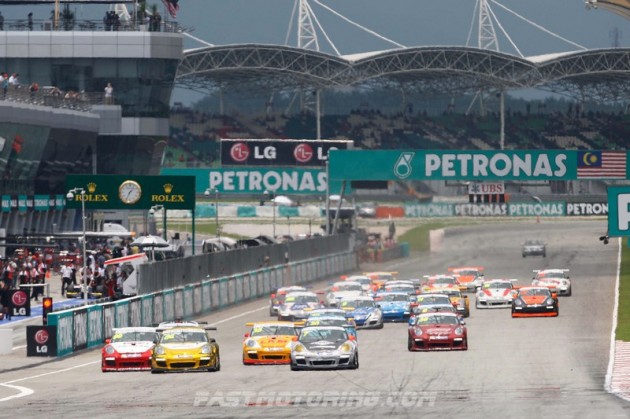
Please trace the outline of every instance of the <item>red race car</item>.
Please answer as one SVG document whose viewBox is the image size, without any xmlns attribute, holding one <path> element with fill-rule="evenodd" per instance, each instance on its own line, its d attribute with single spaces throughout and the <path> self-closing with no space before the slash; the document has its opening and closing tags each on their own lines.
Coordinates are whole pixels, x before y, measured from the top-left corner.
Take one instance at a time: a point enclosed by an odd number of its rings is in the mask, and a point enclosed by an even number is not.
<svg viewBox="0 0 630 419">
<path fill-rule="evenodd" d="M 144 370 L 151 370 L 151 359 L 153 348 L 158 337 L 155 328 L 149 327 L 128 327 L 124 328 L 113 329 L 113 334 L 112 338 L 106 340 L 106 344 L 102 350 L 102 372 L 131 370 L 135 371 Z"/>
<path fill-rule="evenodd" d="M 409 326 L 408 331 L 408 351 L 414 351 L 445 350 L 468 350 L 467 330 L 462 320 L 456 313 L 440 312 L 431 312 L 429 313 L 421 313 L 416 316 L 414 324 Z"/>
<path fill-rule="evenodd" d="M 550 289 L 546 287 L 539 286 L 537 287 L 523 287 L 519 289 L 512 303 L 512 317 L 555 317 L 559 315 L 558 299 L 556 294 L 552 293 Z"/>
</svg>

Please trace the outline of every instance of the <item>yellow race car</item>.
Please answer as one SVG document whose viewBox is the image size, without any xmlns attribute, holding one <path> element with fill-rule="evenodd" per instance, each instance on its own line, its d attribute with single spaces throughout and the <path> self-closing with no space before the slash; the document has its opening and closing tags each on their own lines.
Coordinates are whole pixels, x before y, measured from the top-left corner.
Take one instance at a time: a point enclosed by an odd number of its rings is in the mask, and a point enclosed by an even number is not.
<svg viewBox="0 0 630 419">
<path fill-rule="evenodd" d="M 216 327 L 207 327 L 191 322 L 187 323 L 176 324 L 172 327 L 157 330 L 160 334 L 151 358 L 151 373 L 158 373 L 169 371 L 183 371 L 196 370 L 219 371 L 221 366 L 220 361 L 219 346 L 214 339 L 208 337 L 207 330 L 216 330 Z"/>
<path fill-rule="evenodd" d="M 245 325 L 251 327 L 250 332 L 245 334 L 245 339 L 243 342 L 243 364 L 247 365 L 258 364 L 289 364 L 292 344 L 294 338 L 299 334 L 298 325 L 304 324 L 284 321 L 269 321 L 271 322 L 248 323 Z"/>
<path fill-rule="evenodd" d="M 462 315 L 464 317 L 469 317 L 470 313 L 470 304 L 468 295 L 462 293 L 458 288 L 449 287 L 447 288 L 441 288 L 434 289 L 430 291 L 433 295 L 437 293 L 448 295 L 450 300 L 452 304 L 455 308 L 458 314 Z"/>
</svg>

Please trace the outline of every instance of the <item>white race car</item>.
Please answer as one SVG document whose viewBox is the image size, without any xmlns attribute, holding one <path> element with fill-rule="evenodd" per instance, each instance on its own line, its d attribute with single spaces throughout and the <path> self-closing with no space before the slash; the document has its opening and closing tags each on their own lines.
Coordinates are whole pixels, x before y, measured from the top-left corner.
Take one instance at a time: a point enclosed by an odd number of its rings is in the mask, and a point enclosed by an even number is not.
<svg viewBox="0 0 630 419">
<path fill-rule="evenodd" d="M 532 286 L 543 286 L 549 288 L 554 293 L 560 296 L 572 296 L 572 290 L 571 281 L 568 273 L 570 269 L 546 269 L 542 270 L 534 270 L 535 275 L 532 281 Z"/>
<path fill-rule="evenodd" d="M 516 290 L 513 283 L 517 281 L 516 279 L 492 279 L 488 280 L 485 280 L 477 290 L 475 306 L 477 309 L 490 308 L 507 308 L 511 307 L 512 302 L 516 294 Z"/>
</svg>

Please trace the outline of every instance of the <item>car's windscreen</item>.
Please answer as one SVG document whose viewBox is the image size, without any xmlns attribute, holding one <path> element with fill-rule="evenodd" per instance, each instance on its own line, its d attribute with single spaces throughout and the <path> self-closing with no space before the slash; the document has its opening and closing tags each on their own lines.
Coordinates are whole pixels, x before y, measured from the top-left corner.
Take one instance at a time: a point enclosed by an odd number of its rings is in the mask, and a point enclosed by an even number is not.
<svg viewBox="0 0 630 419">
<path fill-rule="evenodd" d="M 409 301 L 409 297 L 407 295 L 403 294 L 385 294 L 378 296 L 378 297 L 380 301 L 392 302 Z"/>
<path fill-rule="evenodd" d="M 459 319 L 455 316 L 431 315 L 421 315 L 416 318 L 416 324 L 419 325 L 442 324 L 456 325 L 460 323 Z"/>
<path fill-rule="evenodd" d="M 344 327 L 348 324 L 346 319 L 342 318 L 315 318 L 317 319 L 307 320 L 305 327 L 322 326 L 339 326 Z"/>
<path fill-rule="evenodd" d="M 535 289 L 521 290 L 520 293 L 521 296 L 550 296 L 550 293 L 548 289 L 544 288 L 539 288 Z"/>
<path fill-rule="evenodd" d="M 434 284 L 455 284 L 456 282 L 455 278 L 449 277 L 445 277 L 441 278 L 436 278 L 431 281 Z"/>
<path fill-rule="evenodd" d="M 269 325 L 255 325 L 250 332 L 250 336 L 254 337 L 259 336 L 272 336 L 276 335 L 285 336 L 292 336 L 297 335 L 295 328 L 291 326 Z"/>
<path fill-rule="evenodd" d="M 148 331 L 144 332 L 132 332 L 116 333 L 112 336 L 111 343 L 128 342 L 136 342 L 143 341 L 152 342 L 157 339 L 157 335 L 155 332 Z"/>
<path fill-rule="evenodd" d="M 205 332 L 201 331 L 195 331 L 168 330 L 163 333 L 159 343 L 165 344 L 168 343 L 201 342 L 208 342 L 208 338 Z"/>
<path fill-rule="evenodd" d="M 285 304 L 301 304 L 316 303 L 319 301 L 318 300 L 316 296 L 292 296 L 290 295 L 285 298 Z"/>
<path fill-rule="evenodd" d="M 513 285 L 509 282 L 493 282 L 491 283 L 484 283 L 483 285 L 483 289 L 511 289 Z"/>
<path fill-rule="evenodd" d="M 365 308 L 370 308 L 375 306 L 375 304 L 373 300 L 343 300 L 341 303 L 341 307 Z"/>
<path fill-rule="evenodd" d="M 448 296 L 444 295 L 436 296 L 425 296 L 419 295 L 416 299 L 419 305 L 438 304 L 449 304 L 450 300 Z"/>
<path fill-rule="evenodd" d="M 335 311 L 329 310 L 323 310 L 319 311 L 313 311 L 309 313 L 309 317 L 315 317 L 332 316 L 336 316 L 345 317 L 345 313 L 344 311 L 340 311 L 334 310 Z"/>
<path fill-rule="evenodd" d="M 342 284 L 337 287 L 337 291 L 363 291 L 363 289 L 361 285 L 357 283 L 358 284 Z"/>
<path fill-rule="evenodd" d="M 348 338 L 347 332 L 345 330 L 333 329 L 327 329 L 314 328 L 310 329 L 303 329 L 300 335 L 299 340 L 306 343 L 312 342 L 323 341 L 321 340 L 330 341 L 336 341 L 347 340 Z"/>
</svg>

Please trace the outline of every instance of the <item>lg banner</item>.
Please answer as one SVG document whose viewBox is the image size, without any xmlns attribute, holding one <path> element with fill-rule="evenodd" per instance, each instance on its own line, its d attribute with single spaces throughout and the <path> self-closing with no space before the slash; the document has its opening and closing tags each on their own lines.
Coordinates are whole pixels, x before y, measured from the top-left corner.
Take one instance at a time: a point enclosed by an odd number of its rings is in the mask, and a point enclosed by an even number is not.
<svg viewBox="0 0 630 419">
<path fill-rule="evenodd" d="M 57 326 L 27 326 L 27 357 L 40 356 L 52 357 L 57 356 Z"/>
<path fill-rule="evenodd" d="M 12 316 L 27 316 L 27 317 L 31 315 L 30 298 L 27 292 L 23 290 L 20 289 L 12 291 L 11 295 L 12 309 Z"/>
<path fill-rule="evenodd" d="M 221 163 L 223 167 L 228 166 L 283 166 L 322 167 L 328 159 L 328 151 L 333 150 L 346 150 L 351 148 L 352 141 L 304 140 L 279 140 L 221 139 Z"/>
</svg>

